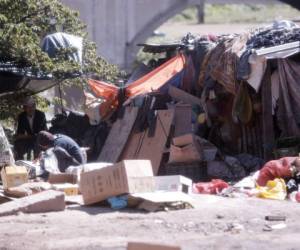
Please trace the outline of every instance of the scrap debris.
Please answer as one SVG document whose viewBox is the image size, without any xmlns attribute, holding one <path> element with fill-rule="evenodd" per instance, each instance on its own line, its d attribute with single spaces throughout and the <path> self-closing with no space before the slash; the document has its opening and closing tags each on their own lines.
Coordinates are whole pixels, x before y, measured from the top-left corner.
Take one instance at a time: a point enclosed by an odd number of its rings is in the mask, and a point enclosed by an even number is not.
<svg viewBox="0 0 300 250">
<path fill-rule="evenodd" d="M 299 47 L 300 27 L 281 22 L 247 34 L 219 36 L 210 41 L 209 36 L 199 37 L 188 34 L 180 44 L 172 47 L 143 45 L 146 51 L 155 53 L 167 49 L 166 57 L 152 62 L 150 71 L 150 65 L 143 65 L 147 69 L 140 79 L 132 79 L 122 87 L 94 79 L 88 79 L 89 93 L 86 93 L 88 109 L 84 115 L 71 112 L 67 115 L 57 115 L 52 122 L 52 132 L 61 131 L 75 140 L 86 152 L 87 163 L 67 168 L 65 172 L 61 172 L 55 157 L 48 168 L 43 167 L 43 162 L 22 161 L 14 162 L 13 155 L 1 124 L 0 127 L 0 159 L 2 186 L 0 192 L 0 215 L 14 214 L 18 212 L 35 212 L 58 211 L 65 209 L 65 202 L 89 205 L 108 202 L 114 209 L 130 208 L 143 209 L 151 212 L 193 208 L 193 199 L 191 195 L 211 194 L 232 197 L 256 197 L 282 200 L 289 199 L 295 202 L 300 202 L 300 167 L 299 152 L 300 144 L 299 131 L 300 118 L 296 110 L 300 109 L 298 80 L 299 71 Z M 266 221 L 285 221 L 285 217 L 275 216 L 267 216 Z M 244 230 L 240 225 L 231 225 L 230 230 Z M 152 249 L 147 247 L 137 248 L 131 244 L 128 249 Z M 281 224 L 270 229 L 284 228 Z M 278 42 L 277 36 L 284 38 Z"/>
</svg>

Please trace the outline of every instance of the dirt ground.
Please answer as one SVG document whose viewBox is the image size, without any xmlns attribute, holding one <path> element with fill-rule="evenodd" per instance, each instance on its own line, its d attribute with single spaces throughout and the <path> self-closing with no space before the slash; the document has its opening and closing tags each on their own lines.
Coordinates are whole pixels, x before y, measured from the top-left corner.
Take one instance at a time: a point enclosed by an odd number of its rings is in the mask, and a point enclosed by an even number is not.
<svg viewBox="0 0 300 250">
<path fill-rule="evenodd" d="M 23 214 L 0 218 L 0 249 L 106 249 L 124 250 L 128 241 L 141 241 L 180 245 L 184 250 L 205 249 L 299 249 L 300 241 L 299 235 L 300 227 L 300 215 L 299 204 L 285 201 L 276 201 L 248 198 L 227 198 L 205 195 L 196 195 L 196 209 L 191 209 L 167 212 L 147 213 L 137 210 L 128 210 L 114 211 L 108 208 L 96 206 L 88 207 L 82 207 L 75 205 L 68 207 L 65 211 L 42 214 Z M 264 219 L 268 215 L 284 215 L 288 219 L 284 222 L 269 222 Z M 266 224 L 282 224 L 286 224 L 286 228 L 266 231 Z"/>
</svg>

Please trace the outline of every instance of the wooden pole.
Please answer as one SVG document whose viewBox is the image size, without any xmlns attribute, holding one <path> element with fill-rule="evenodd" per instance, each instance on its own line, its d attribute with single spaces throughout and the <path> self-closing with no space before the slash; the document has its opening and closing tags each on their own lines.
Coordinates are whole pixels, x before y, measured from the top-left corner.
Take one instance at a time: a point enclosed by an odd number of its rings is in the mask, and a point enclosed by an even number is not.
<svg viewBox="0 0 300 250">
<path fill-rule="evenodd" d="M 262 113 L 263 117 L 262 118 L 262 132 L 263 146 L 264 158 L 265 160 L 269 160 L 273 158 L 273 151 L 275 147 L 275 143 L 274 128 L 272 112 L 272 102 L 271 81 L 271 72 L 269 62 L 262 82 Z"/>
</svg>

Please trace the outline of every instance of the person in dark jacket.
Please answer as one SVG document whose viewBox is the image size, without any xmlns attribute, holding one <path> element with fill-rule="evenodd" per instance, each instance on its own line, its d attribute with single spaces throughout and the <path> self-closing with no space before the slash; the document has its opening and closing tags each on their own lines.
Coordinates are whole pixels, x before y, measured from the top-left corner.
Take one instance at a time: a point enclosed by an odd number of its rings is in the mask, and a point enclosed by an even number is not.
<svg viewBox="0 0 300 250">
<path fill-rule="evenodd" d="M 37 143 L 40 148 L 44 151 L 50 148 L 53 148 L 53 151 L 58 161 L 58 166 L 61 172 L 65 172 L 66 168 L 70 166 L 76 166 L 85 163 L 85 158 L 83 152 L 77 143 L 73 139 L 68 136 L 61 134 L 54 134 L 54 135 L 49 132 L 45 131 L 40 131 L 37 138 Z"/>
<path fill-rule="evenodd" d="M 39 150 L 36 146 L 36 137 L 39 132 L 43 130 L 47 130 L 46 119 L 45 114 L 41 111 L 36 109 L 36 104 L 33 98 L 29 98 L 24 102 L 23 107 L 24 111 L 19 114 L 18 118 L 16 135 L 16 139 L 14 145 L 15 156 L 16 160 L 24 159 L 24 154 L 29 153 L 33 150 L 35 159 L 39 155 Z M 26 156 L 29 158 L 29 155 Z"/>
</svg>

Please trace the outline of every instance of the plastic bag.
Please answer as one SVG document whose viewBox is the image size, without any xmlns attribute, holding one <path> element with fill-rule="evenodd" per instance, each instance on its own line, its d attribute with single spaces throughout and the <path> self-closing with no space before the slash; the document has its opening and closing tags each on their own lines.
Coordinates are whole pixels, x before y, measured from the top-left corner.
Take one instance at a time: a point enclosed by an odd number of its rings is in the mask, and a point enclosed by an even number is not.
<svg viewBox="0 0 300 250">
<path fill-rule="evenodd" d="M 291 164 L 298 158 L 296 157 L 285 157 L 280 159 L 267 162 L 261 170 L 257 180 L 257 184 L 261 186 L 265 186 L 268 181 L 273 180 L 276 178 L 287 178 L 292 176 L 290 169 Z"/>
<path fill-rule="evenodd" d="M 12 165 L 14 164 L 14 160 L 12 152 L 10 148 L 10 146 L 5 134 L 4 130 L 1 124 L 0 125 L 0 167 L 3 166 L 8 165 Z"/>
<path fill-rule="evenodd" d="M 43 170 L 47 173 L 60 173 L 60 171 L 58 167 L 58 162 L 57 158 L 54 153 L 53 150 L 55 148 L 51 148 L 43 152 L 40 160 L 40 164 L 42 169 Z"/>
<path fill-rule="evenodd" d="M 258 184 L 256 188 L 258 192 L 257 194 L 257 197 L 261 198 L 270 199 L 281 200 L 285 200 L 287 196 L 287 190 L 286 185 L 284 180 L 280 178 L 276 178 L 276 179 L 268 181 L 266 185 L 267 186 L 260 186 Z"/>
<path fill-rule="evenodd" d="M 295 191 L 289 194 L 289 199 L 293 202 L 295 202 L 300 203 L 300 191 Z"/>
<path fill-rule="evenodd" d="M 128 204 L 128 200 L 127 196 L 118 196 L 120 197 L 115 196 L 113 197 L 111 197 L 107 199 L 107 200 L 111 206 L 112 209 L 121 209 L 126 208 Z"/>
<path fill-rule="evenodd" d="M 229 187 L 228 183 L 225 182 L 225 181 L 218 179 L 214 179 L 210 182 L 201 182 L 193 185 L 193 191 L 194 193 L 203 194 L 217 194 L 221 192 L 224 189 Z"/>
</svg>

